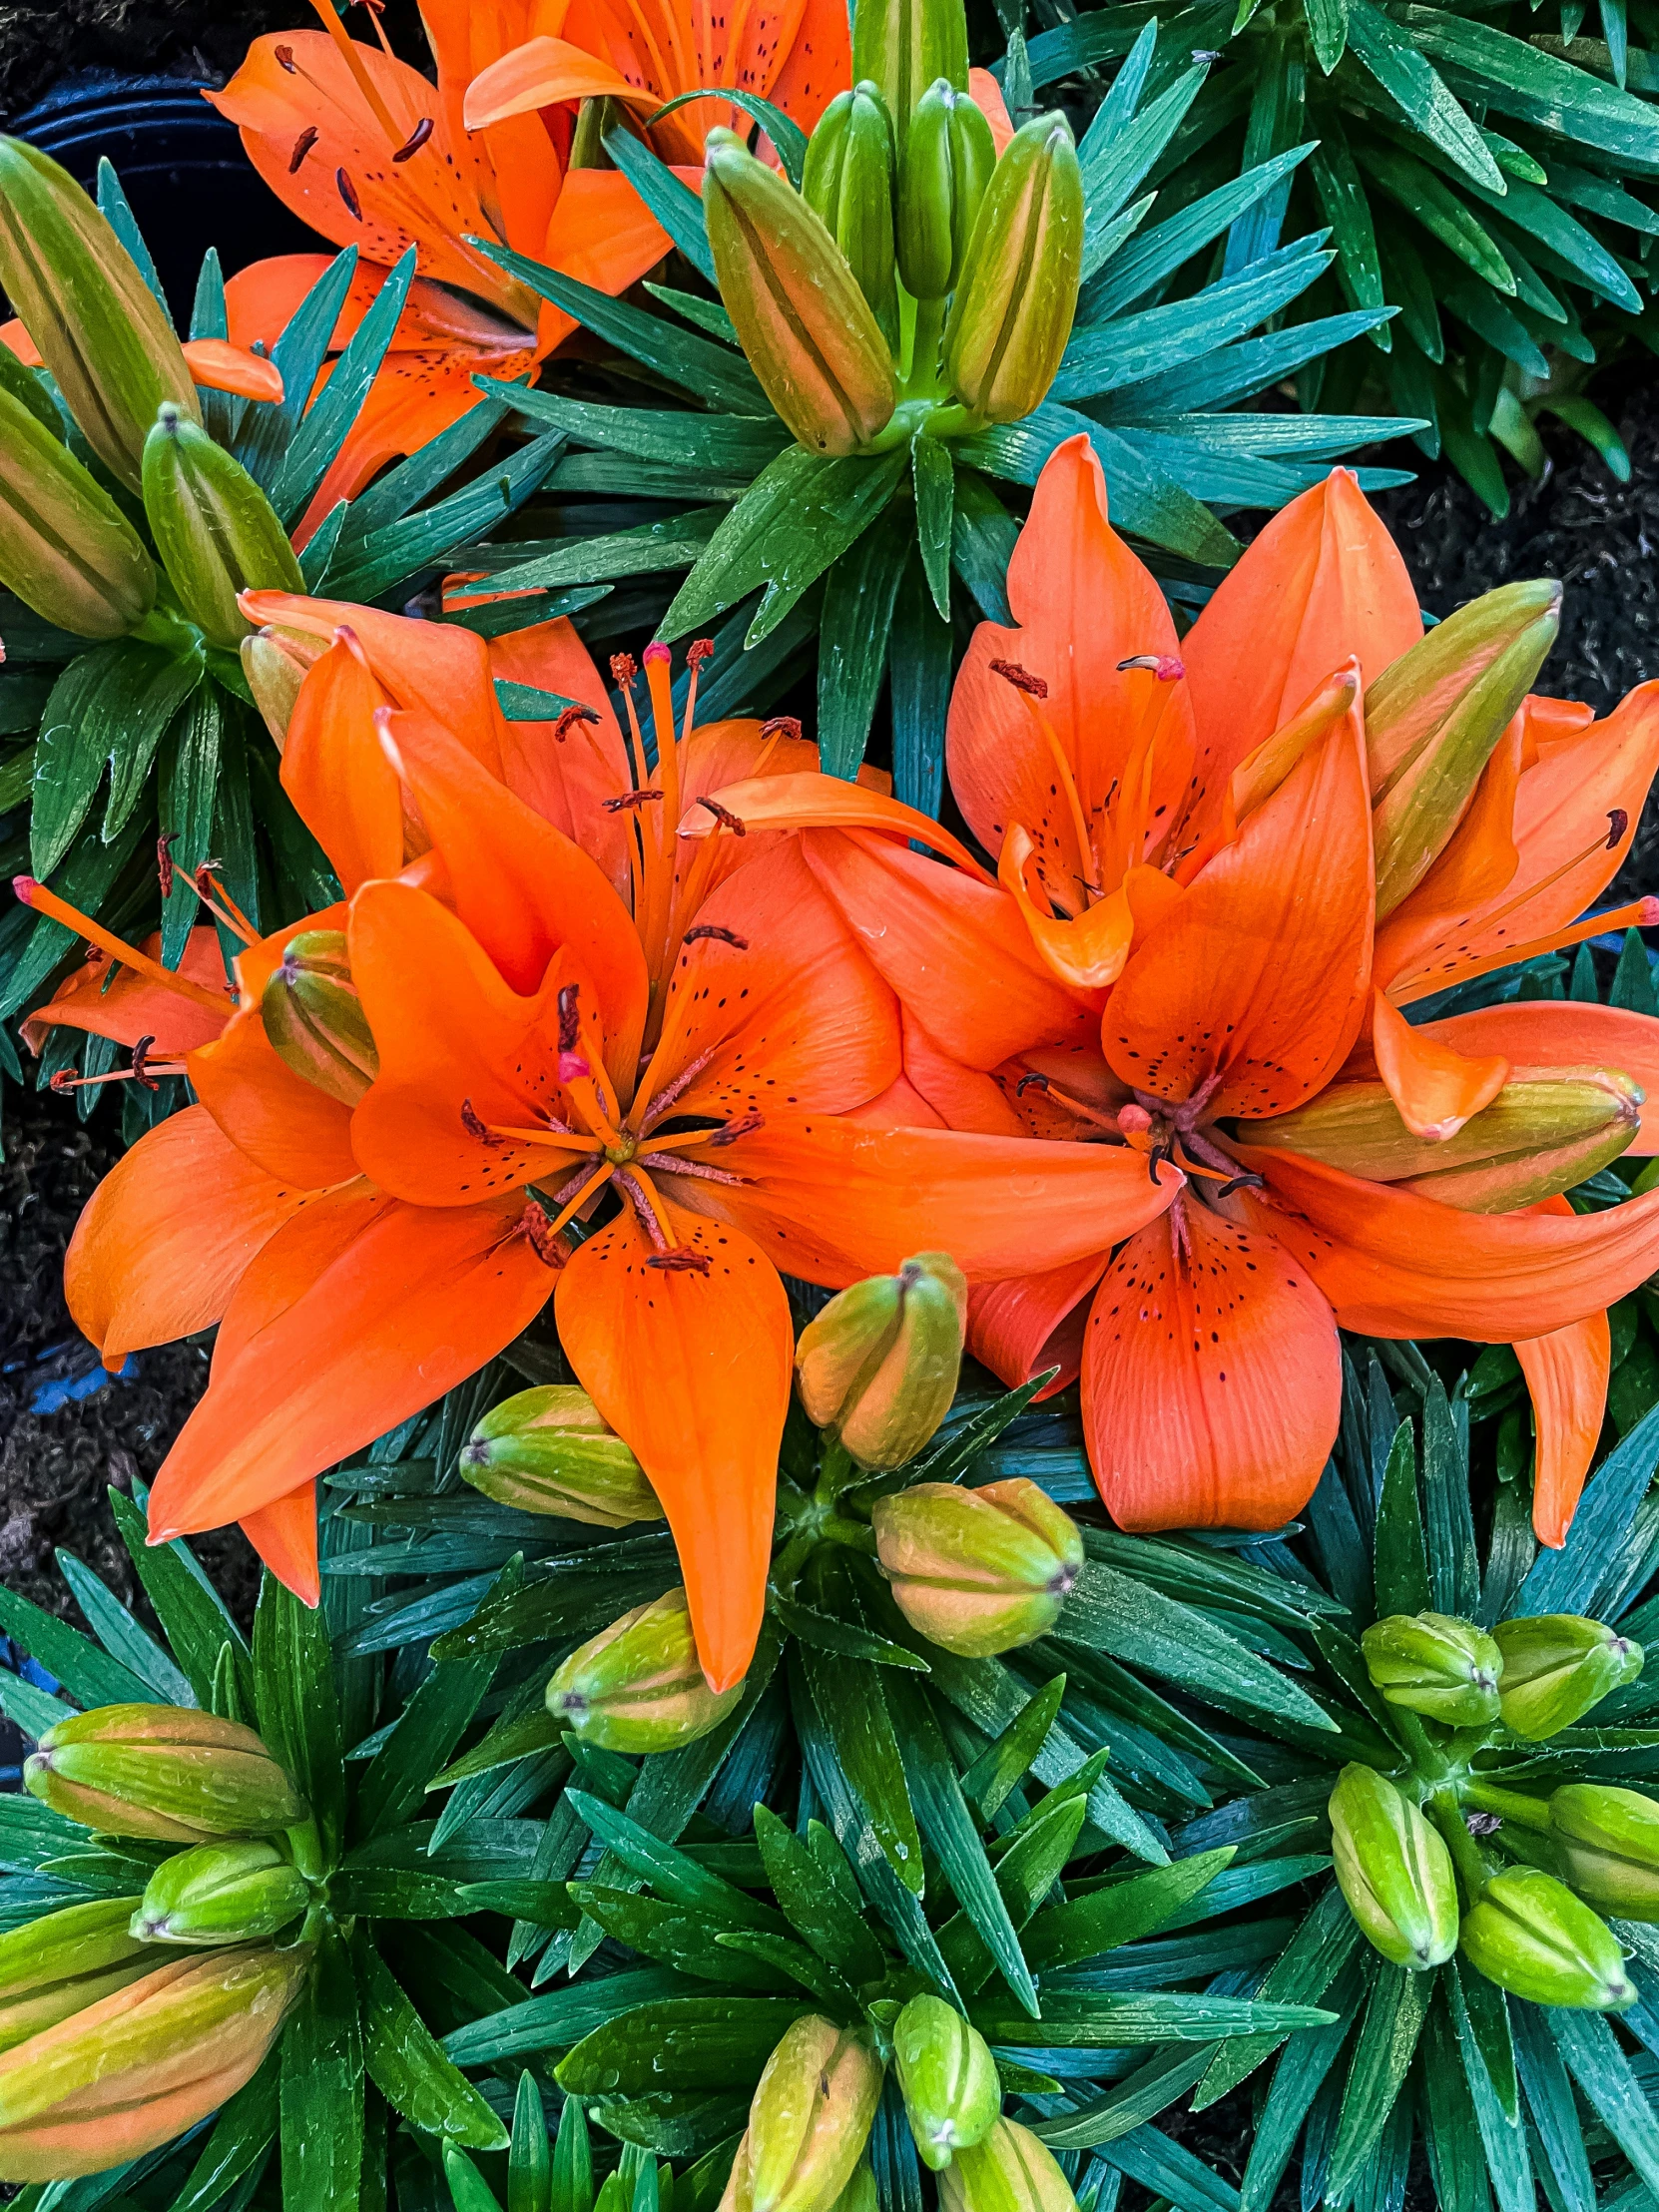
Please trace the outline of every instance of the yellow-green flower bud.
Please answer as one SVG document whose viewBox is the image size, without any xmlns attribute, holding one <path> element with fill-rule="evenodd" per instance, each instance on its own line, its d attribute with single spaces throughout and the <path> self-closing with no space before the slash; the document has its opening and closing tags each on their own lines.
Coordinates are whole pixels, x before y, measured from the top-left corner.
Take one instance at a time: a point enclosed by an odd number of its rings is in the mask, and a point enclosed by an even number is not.
<svg viewBox="0 0 1659 2212">
<path fill-rule="evenodd" d="M 254 1941 L 273 1936 L 305 1912 L 310 1900 L 309 1886 L 295 1868 L 270 1842 L 250 1840 L 205 1844 L 172 1856 L 152 1876 L 130 1923 L 133 1936 L 152 1942 L 201 1945 Z"/>
<path fill-rule="evenodd" d="M 1370 681 L 1364 705 L 1377 862 L 1378 918 L 1387 916 L 1426 874 L 1462 818 L 1486 763 L 1529 689 L 1558 632 L 1561 586 L 1552 580 L 1502 585 L 1459 609 Z"/>
<path fill-rule="evenodd" d="M 1489 1634 L 1463 1619 L 1426 1612 L 1415 1616 L 1391 1615 L 1364 1631 L 1361 1644 L 1371 1680 L 1388 1703 L 1455 1727 L 1486 1725 L 1497 1719 L 1502 1656 Z"/>
<path fill-rule="evenodd" d="M 122 1988 L 155 1968 L 162 1954 L 130 1934 L 129 1923 L 137 1898 L 123 1897 L 68 1907 L 0 1935 L 0 2053 Z"/>
<path fill-rule="evenodd" d="M 945 299 L 957 281 L 980 208 L 996 166 L 995 148 L 988 122 L 974 101 L 941 78 L 925 90 L 912 116 L 899 173 L 896 245 L 899 272 L 908 290 L 918 299 Z"/>
<path fill-rule="evenodd" d="M 1549 1799 L 1550 1834 L 1562 1873 L 1573 1889 L 1598 1911 L 1619 1919 L 1645 1923 L 1659 1922 L 1659 1802 L 1634 1791 L 1610 1785 L 1580 1784 L 1559 1787 Z"/>
<path fill-rule="evenodd" d="M 378 1073 L 378 1053 L 350 971 L 347 938 L 340 930 L 305 930 L 294 936 L 284 948 L 281 962 L 269 977 L 261 997 L 262 1022 L 269 1042 L 284 1063 L 304 1080 L 349 1108 L 358 1104 Z"/>
<path fill-rule="evenodd" d="M 746 2140 L 748 2173 L 739 2184 L 740 2212 L 830 2212 L 852 2180 L 861 2159 L 880 2096 L 883 2070 L 864 2032 L 842 2027 L 821 2016 L 810 2015 L 794 2021 L 770 2056 L 752 2101 Z"/>
<path fill-rule="evenodd" d="M 52 1726 L 24 1764 L 24 1787 L 54 1810 L 98 1832 L 191 1844 L 219 1837 L 277 1832 L 308 1818 L 307 1804 L 253 1730 L 204 1711 L 162 1705 L 130 1704 L 99 1707 Z"/>
<path fill-rule="evenodd" d="M 253 628 L 238 606 L 238 595 L 245 590 L 275 589 L 302 593 L 306 587 L 291 545 L 266 494 L 241 464 L 173 403 L 163 404 L 143 450 L 143 493 L 146 512 L 162 559 L 184 609 L 211 643 L 234 650 Z"/>
<path fill-rule="evenodd" d="M 878 87 L 865 81 L 836 96 L 824 113 L 808 145 L 802 191 L 806 203 L 818 214 L 839 249 L 890 344 L 897 334 L 894 276 L 894 155 L 891 124 Z"/>
<path fill-rule="evenodd" d="M 46 620 L 83 638 L 108 641 L 136 628 L 155 603 L 155 568 L 137 533 L 98 482 L 19 398 L 0 386 L 0 582 Z"/>
<path fill-rule="evenodd" d="M 309 1955 L 304 1945 L 281 1951 L 262 1946 L 176 1959 L 0 2055 L 0 2180 L 23 2183 L 65 2180 L 104 2170 L 163 2145 L 224 2105 L 257 2071 L 304 1984 Z"/>
<path fill-rule="evenodd" d="M 871 1514 L 881 1568 L 906 1619 L 926 1638 L 963 1657 L 990 1657 L 1052 1632 L 1084 1559 L 1081 1535 L 1069 1516 L 1030 1479 L 1013 1478 L 970 1490 L 949 1484 L 921 1483 L 876 1503 Z"/>
<path fill-rule="evenodd" d="M 900 153 L 912 113 L 928 87 L 941 77 L 957 90 L 965 92 L 969 81 L 968 39 L 963 0 L 864 0 L 852 13 L 852 58 L 854 79 L 871 79 L 880 89 L 893 122 Z"/>
<path fill-rule="evenodd" d="M 684 1588 L 675 1588 L 656 1600 L 630 1610 L 567 1658 L 550 1679 L 546 1693 L 547 1709 L 563 1726 L 597 1747 L 629 1754 L 670 1750 L 704 1735 L 731 1711 L 742 1695 L 742 1681 L 719 1694 L 710 1689 L 699 1662 Z"/>
<path fill-rule="evenodd" d="M 269 625 L 242 638 L 239 650 L 244 676 L 255 702 L 279 753 L 283 750 L 289 722 L 300 690 L 319 649 L 316 641 Z"/>
<path fill-rule="evenodd" d="M 1499 1622 L 1492 1633 L 1502 1654 L 1501 1713 L 1506 1728 L 1529 1741 L 1543 1740 L 1574 1724 L 1611 1691 L 1637 1679 L 1643 1667 L 1643 1647 L 1603 1623 L 1572 1615 L 1550 1615 Z"/>
<path fill-rule="evenodd" d="M 866 1469 L 889 1470 L 908 1462 L 929 1442 L 947 1413 L 956 1388 L 965 1334 L 967 1282 L 948 1254 L 926 1253 L 905 1261 L 896 1276 L 869 1278 L 836 1295 L 804 1330 L 797 1349 L 798 1385 L 804 1407 L 817 1426 L 834 1429 L 851 1457 Z"/>
<path fill-rule="evenodd" d="M 1578 2009 L 1619 2010 L 1637 1996 L 1615 1936 L 1591 1909 L 1554 1877 L 1530 1868 L 1510 1868 L 1489 1880 L 1462 1919 L 1459 1946 L 1472 1965 L 1496 1984 L 1529 2001 Z"/>
<path fill-rule="evenodd" d="M 893 2057 L 909 2125 L 921 2160 L 933 2172 L 947 2168 L 954 2154 L 979 2143 L 1000 2115 L 1001 2091 L 995 2061 L 985 2040 L 954 2007 L 928 1992 L 909 1999 L 892 2029 Z"/>
<path fill-rule="evenodd" d="M 841 455 L 855 451 L 888 423 L 897 399 L 888 345 L 848 264 L 820 217 L 782 176 L 752 156 L 735 133 L 718 127 L 707 135 L 703 198 L 705 217 L 719 287 L 747 357 L 774 408 L 802 444 L 815 453 Z"/>
<path fill-rule="evenodd" d="M 1458 1935 L 1458 1903 L 1452 1863 L 1446 1845 L 1420 1811 L 1389 1780 L 1370 1768 L 1355 1763 L 1344 1768 L 1329 1801 L 1336 1876 L 1354 1918 L 1374 1947 L 1394 1964 L 1420 1971 L 1437 1965 L 1453 1955 Z"/>
<path fill-rule="evenodd" d="M 193 422 L 201 419 L 191 372 L 167 315 L 103 214 L 63 168 L 23 140 L 0 138 L 0 283 L 51 373 L 71 413 L 96 454 L 130 490 L 140 490 L 145 441 L 162 403 L 171 401 Z"/>
<path fill-rule="evenodd" d="M 1031 413 L 1044 398 L 1058 369 L 1071 331 L 1081 277 L 1084 212 L 1082 180 L 1070 126 L 1057 111 L 1025 124 L 1002 153 L 980 207 L 953 299 L 942 348 L 949 387 L 966 407 L 988 423 L 1011 423 Z"/>
<path fill-rule="evenodd" d="M 1015 2121 L 999 2119 L 977 2146 L 958 2152 L 939 2177 L 940 2212 L 1076 2212 L 1075 2198 L 1052 2152 L 1028 2129 Z"/>
<path fill-rule="evenodd" d="M 483 1415 L 460 1455 L 460 1469 L 467 1482 L 500 1503 L 535 1513 L 558 1515 L 589 1524 L 612 1528 L 663 1518 L 663 1509 L 632 1450 L 605 1422 L 590 1397 L 576 1386 L 540 1385 L 517 1393 Z"/>
</svg>

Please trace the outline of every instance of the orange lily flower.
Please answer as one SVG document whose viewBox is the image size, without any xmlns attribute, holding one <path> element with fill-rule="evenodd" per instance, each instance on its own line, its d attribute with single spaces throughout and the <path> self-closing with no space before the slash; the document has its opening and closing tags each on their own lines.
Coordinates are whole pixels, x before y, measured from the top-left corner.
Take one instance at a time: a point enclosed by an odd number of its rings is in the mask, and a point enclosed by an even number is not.
<svg viewBox="0 0 1659 2212">
<path fill-rule="evenodd" d="M 949 1249 L 984 1277 L 1078 1259 L 1107 1222 L 1122 1237 L 1167 1205 L 1180 1177 L 1122 1152 L 875 1125 L 858 1116 L 901 1078 L 899 1009 L 790 838 L 748 840 L 734 824 L 680 853 L 662 827 L 711 771 L 760 768 L 791 738 L 748 726 L 675 731 L 666 647 L 646 655 L 658 750 L 652 785 L 630 711 L 634 775 L 596 705 L 530 748 L 496 708 L 488 648 L 464 631 L 271 595 L 249 595 L 249 616 L 334 638 L 307 674 L 285 738 L 283 782 L 337 870 L 346 898 L 302 927 L 342 930 L 378 1069 L 350 1101 L 313 1086 L 273 1049 L 260 1003 L 293 930 L 246 945 L 230 1019 L 213 989 L 167 972 L 26 883 L 31 902 L 72 922 L 129 970 L 223 1025 L 182 1057 L 201 1102 L 147 1135 L 93 1197 L 69 1257 L 71 1311 L 108 1357 L 222 1317 L 210 1382 L 151 1493 L 155 1538 L 280 1511 L 279 1572 L 315 1596 L 309 1480 L 471 1373 L 521 1331 L 551 1295 L 571 1366 L 645 1465 L 675 1532 L 705 1671 L 722 1688 L 746 1671 L 762 1613 L 794 1336 L 779 1270 L 837 1287 L 926 1248 Z M 559 807 L 591 820 L 592 767 L 566 775 L 589 736 L 617 779 L 609 810 L 625 824 L 624 852 L 604 863 L 549 819 Z M 562 625 L 533 664 L 582 685 L 581 649 Z M 57 1004 L 85 1023 L 91 987 L 76 977 Z M 606 870 L 627 871 L 632 909 Z"/>
<path fill-rule="evenodd" d="M 954 689 L 947 740 L 951 785 L 968 826 L 997 860 L 998 884 L 915 853 L 908 839 L 941 844 L 936 828 L 821 792 L 718 794 L 748 822 L 808 825 L 808 860 L 906 1007 L 905 1093 L 891 1110 L 936 1125 L 1120 1144 L 1181 1164 L 1189 1179 L 1170 1209 L 1121 1246 L 1103 1234 L 1089 1259 L 972 1290 L 969 1343 L 1009 1382 L 1059 1364 L 1062 1382 L 1080 1374 L 1090 1458 L 1104 1502 L 1123 1526 L 1277 1526 L 1306 1504 L 1336 1437 L 1341 1381 L 1338 1325 L 1388 1338 L 1446 1335 L 1517 1344 L 1533 1392 L 1540 1441 L 1535 1520 L 1544 1541 L 1560 1542 L 1598 1434 L 1607 1364 L 1605 1310 L 1659 1261 L 1659 1194 L 1584 1218 L 1531 1203 L 1587 1173 L 1577 1153 L 1522 1179 L 1432 1180 L 1436 1153 L 1510 1082 L 1573 1070 L 1608 1087 L 1604 1151 L 1659 1149 L 1659 1129 L 1637 1109 L 1659 1079 L 1659 1023 L 1589 1005 L 1513 1004 L 1412 1028 L 1396 1009 L 1465 976 L 1659 912 L 1659 901 L 1578 922 L 1622 861 L 1659 758 L 1659 685 L 1642 686 L 1605 724 L 1553 701 L 1530 701 L 1494 754 L 1462 821 L 1419 885 L 1379 925 L 1364 688 L 1422 635 L 1404 565 L 1348 473 L 1340 469 L 1269 524 L 1179 645 L 1160 591 L 1109 526 L 1099 462 L 1079 437 L 1046 464 L 1009 571 L 1013 627 L 979 626 Z M 1373 1111 L 1393 1131 L 1388 1159 L 1349 1171 L 1333 1115 Z"/>
</svg>

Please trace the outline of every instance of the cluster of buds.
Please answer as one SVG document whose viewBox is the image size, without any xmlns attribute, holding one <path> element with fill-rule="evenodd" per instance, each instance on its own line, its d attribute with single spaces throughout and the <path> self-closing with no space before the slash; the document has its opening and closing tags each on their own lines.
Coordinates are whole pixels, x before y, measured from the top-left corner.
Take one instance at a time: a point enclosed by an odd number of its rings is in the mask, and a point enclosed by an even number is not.
<svg viewBox="0 0 1659 2212">
<path fill-rule="evenodd" d="M 1083 186 L 1071 129 L 1058 111 L 1026 122 L 997 158 L 989 119 L 968 92 L 966 25 L 960 0 L 873 0 L 854 20 L 853 87 L 830 102 L 809 142 L 801 192 L 749 152 L 737 133 L 717 127 L 706 140 L 704 208 L 720 293 L 767 397 L 804 447 L 838 456 L 904 441 L 923 428 L 943 436 L 1025 417 L 1041 402 L 1058 368 L 1074 319 L 1083 258 Z"/>
<path fill-rule="evenodd" d="M 1441 1964 L 1456 1951 L 1494 1983 L 1531 2002 L 1584 2009 L 1617 2010 L 1636 1999 L 1617 1937 L 1600 1914 L 1631 1921 L 1659 1921 L 1659 1804 L 1625 1788 L 1569 1783 L 1541 1801 L 1502 1786 L 1504 1749 L 1555 1738 L 1642 1670 L 1642 1648 L 1601 1622 L 1568 1614 L 1505 1620 L 1488 1632 L 1462 1618 L 1426 1613 L 1385 1618 L 1366 1631 L 1361 1644 L 1373 1686 L 1400 1715 L 1405 1756 L 1392 1776 L 1357 1764 L 1345 1768 L 1329 1801 L 1336 1877 L 1354 1917 L 1373 1946 L 1393 1963 L 1418 1971 Z"/>
<path fill-rule="evenodd" d="M 235 650 L 251 629 L 235 604 L 241 589 L 305 588 L 287 536 L 258 483 L 202 427 L 197 381 L 279 398 L 280 378 L 272 363 L 212 341 L 181 347 L 165 309 L 104 215 L 61 167 L 26 142 L 0 138 L 0 279 L 57 392 L 3 346 L 0 373 L 0 581 L 42 617 L 74 635 L 98 642 L 132 634 L 184 654 L 201 646 Z M 84 462 L 66 442 L 71 423 L 90 453 Z M 134 523 L 140 499 L 150 544 Z"/>
</svg>

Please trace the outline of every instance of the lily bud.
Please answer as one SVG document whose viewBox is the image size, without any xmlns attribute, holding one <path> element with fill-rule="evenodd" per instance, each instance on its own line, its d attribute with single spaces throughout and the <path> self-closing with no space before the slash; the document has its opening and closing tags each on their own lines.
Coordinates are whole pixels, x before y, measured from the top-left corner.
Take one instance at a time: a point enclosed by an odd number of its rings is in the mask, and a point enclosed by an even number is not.
<svg viewBox="0 0 1659 2212">
<path fill-rule="evenodd" d="M 720 292 L 750 363 L 774 408 L 802 444 L 819 454 L 852 453 L 885 426 L 894 411 L 896 392 L 889 349 L 852 271 L 822 220 L 784 178 L 751 155 L 734 132 L 716 127 L 707 137 L 703 202 Z"/>
<path fill-rule="evenodd" d="M 854 79 L 871 79 L 880 89 L 893 124 L 900 157 L 913 112 L 929 86 L 944 78 L 956 91 L 966 92 L 969 80 L 968 38 L 963 0 L 867 0 L 852 13 L 852 62 Z"/>
<path fill-rule="evenodd" d="M 309 1953 L 298 1946 L 232 1950 L 170 1962 L 0 2055 L 0 2179 L 13 2182 L 65 2180 L 106 2170 L 160 2146 L 217 2110 L 256 2073 L 304 1984 Z"/>
<path fill-rule="evenodd" d="M 1459 1947 L 1475 1968 L 1501 1987 L 1529 2001 L 1580 2009 L 1617 2010 L 1633 2002 L 1637 1992 L 1625 1969 L 1623 1955 L 1612 1931 L 1560 1881 L 1532 1868 L 1511 1868 L 1491 1878 L 1462 1920 Z"/>
<path fill-rule="evenodd" d="M 53 1810 L 98 1832 L 192 1844 L 223 1836 L 254 1835 L 285 1829 L 308 1818 L 307 1804 L 253 1730 L 205 1711 L 160 1705 L 128 1704 L 98 1707 L 52 1726 L 24 1764 L 24 1787 Z"/>
<path fill-rule="evenodd" d="M 747 2195 L 741 2212 L 830 2212 L 859 2166 L 881 2092 L 883 2069 L 862 2030 L 841 2028 L 823 2016 L 810 2015 L 794 2021 L 769 2057 L 751 2105 L 747 2136 Z"/>
<path fill-rule="evenodd" d="M 1659 1922 L 1659 1802 L 1631 1790 L 1608 1785 L 1580 1784 L 1559 1787 L 1549 1799 L 1550 1832 L 1565 1879 L 1592 1907 L 1615 1918 L 1645 1923 Z"/>
<path fill-rule="evenodd" d="M 1377 860 L 1377 911 L 1380 919 L 1390 913 L 1421 880 L 1460 823 L 1487 761 L 1531 686 L 1558 632 L 1561 586 L 1552 580 L 1504 585 L 1457 610 L 1376 677 L 1367 690 L 1364 706 Z"/>
<path fill-rule="evenodd" d="M 893 2055 L 908 2121 L 920 2158 L 931 2171 L 942 2171 L 955 2153 L 979 2143 L 1000 2115 L 1001 2089 L 995 2061 L 985 2040 L 953 2007 L 929 1992 L 911 1998 L 893 2025 Z"/>
<path fill-rule="evenodd" d="M 894 155 L 891 123 L 878 86 L 865 80 L 832 100 L 815 129 L 807 151 L 802 194 L 835 242 L 890 344 L 896 336 L 896 296 L 894 288 Z"/>
<path fill-rule="evenodd" d="M 107 640 L 125 635 L 148 615 L 156 596 L 155 568 L 137 533 L 98 482 L 21 400 L 0 386 L 0 582 L 45 620 L 86 639 Z"/>
<path fill-rule="evenodd" d="M 276 589 L 302 593 L 306 586 L 287 536 L 264 492 L 242 465 L 171 401 L 162 406 L 143 450 L 143 495 L 148 519 L 170 578 L 186 612 L 212 644 L 236 649 L 252 627 L 237 604 L 244 590 Z"/>
<path fill-rule="evenodd" d="M 1541 1741 L 1574 1724 L 1611 1691 L 1637 1679 L 1643 1668 L 1643 1647 L 1603 1623 L 1572 1615 L 1551 1615 L 1500 1622 L 1492 1631 L 1503 1656 L 1501 1715 L 1506 1728 L 1529 1741 Z"/>
<path fill-rule="evenodd" d="M 379 1071 L 377 1050 L 351 976 L 345 933 L 334 930 L 307 930 L 290 939 L 261 994 L 261 1015 L 267 1038 L 283 1063 L 313 1086 L 349 1108 L 358 1104 Z"/>
<path fill-rule="evenodd" d="M 1076 2200 L 1052 2152 L 1028 2129 L 1014 2121 L 999 2118 L 979 2144 L 957 2153 L 939 2178 L 940 2212 L 1076 2212 Z"/>
<path fill-rule="evenodd" d="M 970 1490 L 948 1484 L 920 1483 L 874 1504 L 872 1518 L 881 1568 L 906 1619 L 927 1639 L 963 1657 L 990 1657 L 1051 1633 L 1084 1559 L 1081 1535 L 1069 1516 L 1030 1479 L 1013 1478 Z"/>
<path fill-rule="evenodd" d="M 171 402 L 194 423 L 201 420 L 193 377 L 167 315 L 103 214 L 63 168 L 33 146 L 14 138 L 0 138 L 0 283 L 51 373 L 72 415 L 100 460 L 132 491 L 140 490 L 145 441 L 162 403 Z"/>
<path fill-rule="evenodd" d="M 924 1253 L 904 1262 L 896 1276 L 870 1278 L 836 1295 L 804 1330 L 797 1349 L 798 1385 L 805 1409 L 818 1427 L 834 1428 L 851 1457 L 863 1467 L 887 1471 L 914 1458 L 940 1427 L 955 1393 L 965 1333 L 967 1281 L 948 1254 Z"/>
<path fill-rule="evenodd" d="M 131 1935 L 128 1926 L 137 1899 L 124 1897 L 71 1906 L 0 1935 L 0 2053 L 154 1970 L 160 1953 Z"/>
<path fill-rule="evenodd" d="M 1081 277 L 1084 209 L 1082 181 L 1071 130 L 1064 116 L 1057 112 L 1034 119 L 1016 133 L 996 165 L 975 223 L 947 322 L 943 349 L 948 385 L 966 407 L 987 422 L 1013 422 L 1031 413 L 1049 390 L 1070 335 Z"/>
<path fill-rule="evenodd" d="M 1393 1615 L 1369 1627 L 1362 1636 L 1362 1648 L 1371 1680 L 1386 1702 L 1454 1727 L 1485 1725 L 1497 1719 L 1503 1659 L 1491 1637 L 1467 1621 L 1430 1612 L 1413 1616 Z"/>
<path fill-rule="evenodd" d="M 898 269 L 908 290 L 919 299 L 943 299 L 958 279 L 977 216 L 997 163 L 989 122 L 972 99 L 940 77 L 922 95 L 912 116 L 899 173 L 897 232 Z"/>
<path fill-rule="evenodd" d="M 298 633 L 284 633 L 271 625 L 243 637 L 239 649 L 244 676 L 255 702 L 279 753 L 283 750 L 288 727 L 297 697 L 316 655 L 301 650 L 316 641 L 299 639 Z"/>
<path fill-rule="evenodd" d="M 568 1657 L 552 1676 L 546 1691 L 546 1708 L 559 1722 L 589 1744 L 623 1753 L 650 1753 L 674 1748 L 704 1735 L 731 1711 L 742 1694 L 742 1681 L 720 1694 L 710 1689 L 699 1664 L 684 1588 L 676 1588 L 654 1601 L 630 1610 Z"/>
<path fill-rule="evenodd" d="M 1456 1948 L 1459 1915 L 1453 1868 L 1446 1845 L 1420 1811 L 1389 1780 L 1368 1767 L 1352 1763 L 1343 1770 L 1329 1802 L 1337 1880 L 1356 1922 L 1376 1949 L 1394 1964 L 1421 1971 L 1444 1962 Z"/>
<path fill-rule="evenodd" d="M 535 1513 L 559 1515 L 592 1525 L 614 1528 L 664 1517 L 660 1503 L 629 1445 L 609 1427 L 588 1395 L 576 1386 L 544 1385 L 520 1391 L 483 1415 L 460 1455 L 460 1472 L 471 1485 L 500 1503 Z"/>
<path fill-rule="evenodd" d="M 132 1935 L 148 1941 L 178 1944 L 223 1944 L 260 1940 L 274 1936 L 307 1910 L 311 1892 L 303 1877 L 273 1845 L 262 1840 L 205 1844 L 170 1857 L 153 1875 L 131 1920 Z"/>
</svg>

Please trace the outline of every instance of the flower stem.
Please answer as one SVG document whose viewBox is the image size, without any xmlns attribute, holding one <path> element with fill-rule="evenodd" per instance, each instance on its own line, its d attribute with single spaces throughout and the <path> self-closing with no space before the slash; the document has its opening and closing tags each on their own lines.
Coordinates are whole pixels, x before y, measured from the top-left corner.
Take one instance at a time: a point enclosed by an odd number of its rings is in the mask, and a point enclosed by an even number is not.
<svg viewBox="0 0 1659 2212">
<path fill-rule="evenodd" d="M 1551 1823 L 1548 1802 L 1477 1780 L 1471 1780 L 1463 1785 L 1462 1796 L 1465 1802 L 1479 1810 L 1494 1814 L 1505 1822 L 1542 1834 L 1549 1833 Z"/>
<path fill-rule="evenodd" d="M 1469 1906 L 1475 1904 L 1489 1877 L 1490 1871 L 1467 1829 L 1457 1797 L 1450 1789 L 1440 1789 L 1429 1800 L 1427 1810 L 1446 1844 Z"/>
</svg>

